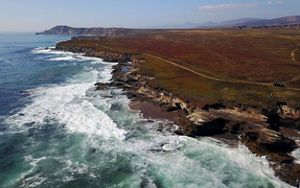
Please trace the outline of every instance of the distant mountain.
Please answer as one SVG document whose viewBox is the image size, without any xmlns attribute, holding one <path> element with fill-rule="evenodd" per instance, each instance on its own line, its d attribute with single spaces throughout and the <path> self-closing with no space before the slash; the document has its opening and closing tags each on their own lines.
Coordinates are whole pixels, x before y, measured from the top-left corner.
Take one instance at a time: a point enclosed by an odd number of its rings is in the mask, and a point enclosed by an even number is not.
<svg viewBox="0 0 300 188">
<path fill-rule="evenodd" d="M 217 23 L 215 22 L 211 22 L 199 23 L 201 24 L 197 23 L 188 22 L 181 24 L 167 25 L 159 26 L 154 28 L 167 29 L 188 29 L 195 28 L 203 26 L 204 27 L 213 27 L 217 25 Z"/>
<path fill-rule="evenodd" d="M 265 20 L 251 21 L 245 22 L 244 25 L 251 26 L 270 26 L 283 25 L 287 25 L 300 24 L 300 16 L 288 16 L 286 17 L 282 17 L 274 19 Z"/>
<path fill-rule="evenodd" d="M 274 19 L 270 19 L 250 18 L 243 18 L 231 20 L 226 21 L 217 23 L 217 22 L 194 23 L 188 22 L 183 24 L 173 25 L 162 26 L 158 28 L 180 29 L 202 28 L 217 28 L 224 27 L 245 26 L 271 26 L 278 25 L 276 26 L 283 25 L 300 24 L 300 16 L 288 16 L 286 17 L 282 17 Z"/>
<path fill-rule="evenodd" d="M 139 30 L 132 29 L 118 28 L 101 28 L 103 27 L 95 28 L 75 28 L 67 26 L 57 26 L 45 31 L 37 33 L 39 35 L 43 34 L 46 35 L 60 35 L 79 36 L 124 36 L 133 35 L 141 31 Z"/>
<path fill-rule="evenodd" d="M 286 16 L 288 17 L 283 17 L 272 19 L 267 19 L 249 18 L 244 18 L 233 20 L 217 23 L 214 27 L 225 27 L 242 26 L 240 25 L 247 26 L 274 26 L 287 25 L 300 24 L 300 16 Z M 206 27 L 201 24 L 197 27 L 200 28 Z M 206 26 L 209 27 L 209 26 L 210 25 Z"/>
<path fill-rule="evenodd" d="M 222 22 L 216 25 L 221 26 L 229 26 L 242 25 L 249 22 L 256 22 L 265 21 L 265 19 L 251 18 L 243 18 L 239 19 L 236 19 Z"/>
<path fill-rule="evenodd" d="M 179 25 L 172 25 L 160 27 L 160 28 L 179 29 L 205 28 L 233 27 L 236 26 L 247 26 L 251 27 L 260 26 L 274 26 L 300 24 L 300 16 L 288 16 L 286 17 L 282 17 L 274 19 L 268 19 L 248 18 L 244 18 L 226 21 L 218 23 L 213 22 L 199 23 L 201 24 L 193 23 L 186 23 Z M 43 32 L 38 33 L 36 34 L 55 35 L 59 35 L 82 36 L 130 36 L 147 32 L 151 31 L 155 31 L 155 29 L 137 29 L 115 28 L 104 28 L 100 27 L 96 28 L 76 28 L 65 26 L 57 26 Z"/>
</svg>

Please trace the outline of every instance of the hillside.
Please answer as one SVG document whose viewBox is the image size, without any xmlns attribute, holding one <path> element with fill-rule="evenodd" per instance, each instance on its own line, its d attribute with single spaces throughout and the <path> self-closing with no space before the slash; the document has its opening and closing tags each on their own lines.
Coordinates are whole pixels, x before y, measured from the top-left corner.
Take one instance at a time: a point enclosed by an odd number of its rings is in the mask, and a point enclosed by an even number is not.
<svg viewBox="0 0 300 188">
<path fill-rule="evenodd" d="M 47 35 L 60 35 L 79 36 L 124 36 L 128 36 L 133 35 L 138 33 L 143 32 L 143 30 L 135 29 L 115 28 L 104 28 L 100 27 L 94 28 L 77 28 L 66 26 L 57 26 L 45 31 L 37 33 L 38 35 L 42 34 Z"/>
<path fill-rule="evenodd" d="M 244 25 L 251 26 L 268 26 L 285 25 L 289 25 L 300 24 L 300 16 L 290 16 L 286 17 L 282 17 L 274 19 L 266 20 L 260 20 L 250 21 L 243 23 Z"/>
<path fill-rule="evenodd" d="M 300 16 L 285 16 L 287 17 L 282 17 L 273 19 L 269 19 L 249 18 L 245 18 L 230 20 L 222 22 L 212 24 L 208 24 L 202 23 L 204 24 L 198 24 L 198 27 L 196 28 L 209 28 L 228 27 L 241 26 L 241 25 L 250 27 L 269 26 L 282 26 L 289 25 L 300 24 Z"/>
</svg>

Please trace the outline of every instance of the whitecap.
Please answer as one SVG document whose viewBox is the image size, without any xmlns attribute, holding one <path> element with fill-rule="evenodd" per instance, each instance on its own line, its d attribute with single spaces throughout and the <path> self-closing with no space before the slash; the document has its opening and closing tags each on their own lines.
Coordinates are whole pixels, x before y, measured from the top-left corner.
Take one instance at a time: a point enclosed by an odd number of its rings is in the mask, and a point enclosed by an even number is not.
<svg viewBox="0 0 300 188">
<path fill-rule="evenodd" d="M 74 61 L 79 60 L 79 59 L 73 56 L 66 56 L 62 57 L 58 57 L 49 59 L 51 61 Z"/>
<path fill-rule="evenodd" d="M 86 92 L 92 85 L 86 84 L 70 84 L 72 85 L 59 86 L 55 86 L 47 88 L 42 88 L 32 91 L 33 102 L 16 115 L 11 117 L 7 121 L 8 123 L 22 126 L 27 123 L 34 122 L 35 125 L 40 126 L 47 122 L 55 124 L 57 123 L 62 124 L 72 133 L 83 133 L 89 135 L 95 135 L 102 136 L 106 138 L 114 137 L 120 139 L 125 139 L 125 131 L 118 128 L 117 126 L 109 116 L 102 111 L 95 107 L 93 105 L 85 96 Z M 18 115 L 22 113 L 22 117 Z"/>
<path fill-rule="evenodd" d="M 272 185 L 276 187 L 292 187 L 277 178 L 274 173 L 268 162 L 265 158 L 256 156 L 249 151 L 244 145 L 240 145 L 236 148 L 231 148 L 224 144 L 219 142 L 215 142 L 209 139 L 196 139 L 183 136 L 169 135 L 165 135 L 155 132 L 151 135 L 147 132 L 144 139 L 134 139 L 124 145 L 115 145 L 113 150 L 123 153 L 133 153 L 137 156 L 139 156 L 139 160 L 132 160 L 134 166 L 142 171 L 150 166 L 154 177 L 163 177 L 161 184 L 166 184 L 172 187 L 243 187 L 248 186 L 253 187 L 257 186 L 266 187 Z M 106 149 L 101 147 L 101 150 Z M 139 175 L 141 172 L 137 172 Z"/>
<path fill-rule="evenodd" d="M 29 161 L 29 163 L 32 167 L 36 167 L 40 161 L 45 160 L 48 158 L 45 156 L 38 158 L 35 159 L 31 156 L 33 155 L 27 155 L 29 156 L 25 156 L 25 159 L 28 163 Z"/>
<path fill-rule="evenodd" d="M 32 50 L 31 49 L 31 53 L 36 54 L 45 54 L 60 55 L 75 55 L 75 53 L 62 51 L 55 50 L 55 47 L 46 47 L 48 48 L 43 47 L 40 47 L 36 48 Z M 77 55 L 80 55 L 80 53 L 77 53 Z"/>
<path fill-rule="evenodd" d="M 32 48 L 31 53 L 36 54 L 43 54 L 51 52 L 55 47 L 47 47 L 49 48 L 42 47 L 38 47 L 33 49 Z"/>
<path fill-rule="evenodd" d="M 216 142 L 211 139 L 204 138 L 200 140 L 198 147 L 206 148 L 206 152 L 215 152 L 216 157 L 219 158 L 218 155 L 224 155 L 224 159 L 231 161 L 232 164 L 234 164 L 241 169 L 241 171 L 247 172 L 256 176 L 268 179 L 274 186 L 279 187 L 293 187 L 280 180 L 276 177 L 274 172 L 272 168 L 270 167 L 269 162 L 265 157 L 259 157 L 254 154 L 244 145 L 240 144 L 235 148 L 228 147 L 227 145 L 218 141 Z M 221 174 L 224 170 L 222 166 L 218 172 L 217 168 L 215 173 Z M 189 140 L 191 138 L 186 138 Z"/>
<path fill-rule="evenodd" d="M 38 187 L 43 183 L 45 182 L 47 178 L 43 177 L 39 176 L 41 175 L 35 174 L 37 175 L 26 177 L 26 176 L 21 179 L 22 183 L 21 187 L 26 187 L 31 188 Z"/>
</svg>

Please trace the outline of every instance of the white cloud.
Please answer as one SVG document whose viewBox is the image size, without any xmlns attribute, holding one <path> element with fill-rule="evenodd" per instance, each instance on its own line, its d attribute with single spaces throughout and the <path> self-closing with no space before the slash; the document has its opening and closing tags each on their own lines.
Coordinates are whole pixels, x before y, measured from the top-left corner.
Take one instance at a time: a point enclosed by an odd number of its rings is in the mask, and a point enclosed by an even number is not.
<svg viewBox="0 0 300 188">
<path fill-rule="evenodd" d="M 203 11 L 212 11 L 225 10 L 230 9 L 247 8 L 252 8 L 258 6 L 258 3 L 241 3 L 237 4 L 229 3 L 228 4 L 224 4 L 208 5 L 200 6 L 199 9 Z"/>
</svg>

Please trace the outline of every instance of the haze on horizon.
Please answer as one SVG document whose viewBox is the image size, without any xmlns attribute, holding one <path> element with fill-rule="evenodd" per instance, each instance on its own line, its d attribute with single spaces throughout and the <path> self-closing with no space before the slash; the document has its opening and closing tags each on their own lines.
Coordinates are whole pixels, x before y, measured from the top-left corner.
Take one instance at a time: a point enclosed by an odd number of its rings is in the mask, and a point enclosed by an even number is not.
<svg viewBox="0 0 300 188">
<path fill-rule="evenodd" d="M 186 1 L 180 0 L 152 0 L 150 1 L 142 0 L 65 0 L 0 0 L 0 32 L 10 32 L 41 31 L 57 25 L 67 25 L 75 27 L 115 27 L 138 28 L 148 28 L 181 24 L 188 22 L 196 23 L 211 22 L 217 22 L 240 18 L 274 18 L 283 16 L 296 15 L 300 15 L 300 0 L 206 0 L 190 0 Z"/>
</svg>

